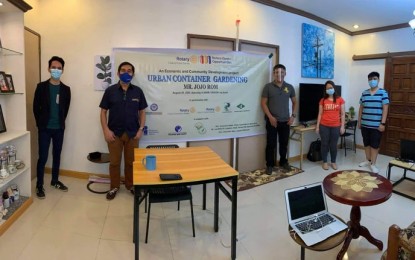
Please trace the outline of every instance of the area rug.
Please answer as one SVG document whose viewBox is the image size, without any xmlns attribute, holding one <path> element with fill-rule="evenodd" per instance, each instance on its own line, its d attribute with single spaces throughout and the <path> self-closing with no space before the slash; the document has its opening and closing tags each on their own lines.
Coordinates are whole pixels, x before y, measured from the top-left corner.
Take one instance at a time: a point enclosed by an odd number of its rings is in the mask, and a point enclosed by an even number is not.
<svg viewBox="0 0 415 260">
<path fill-rule="evenodd" d="M 248 172 L 240 173 L 239 175 L 237 191 L 242 191 L 246 190 L 275 181 L 292 176 L 296 175 L 304 171 L 291 165 L 291 171 L 286 170 L 281 167 L 274 167 L 271 175 L 266 175 L 266 169 L 261 169 Z M 226 181 L 226 183 L 229 187 L 233 187 L 231 181 Z"/>
</svg>

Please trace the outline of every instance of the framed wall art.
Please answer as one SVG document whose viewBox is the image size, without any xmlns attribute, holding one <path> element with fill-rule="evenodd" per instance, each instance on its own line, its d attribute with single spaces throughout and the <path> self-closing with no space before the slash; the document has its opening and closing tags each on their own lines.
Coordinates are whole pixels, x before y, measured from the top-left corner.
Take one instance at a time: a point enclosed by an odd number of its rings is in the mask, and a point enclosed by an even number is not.
<svg viewBox="0 0 415 260">
<path fill-rule="evenodd" d="M 0 107 L 0 133 L 2 133 L 6 132 L 6 125 L 4 119 L 1 104 Z"/>
<path fill-rule="evenodd" d="M 6 79 L 6 83 L 8 87 L 10 93 L 11 92 L 15 92 L 15 89 L 12 76 L 11 74 L 5 74 Z"/>
<path fill-rule="evenodd" d="M 334 76 L 334 43 L 335 41 L 334 32 L 308 24 L 304 23 L 302 25 L 302 60 L 301 67 L 302 65 L 301 73 L 302 77 L 309 78 L 317 78 L 332 79 Z"/>
<path fill-rule="evenodd" d="M 0 92 L 9 92 L 9 91 L 6 78 L 6 74 L 2 71 L 0 71 Z"/>
</svg>

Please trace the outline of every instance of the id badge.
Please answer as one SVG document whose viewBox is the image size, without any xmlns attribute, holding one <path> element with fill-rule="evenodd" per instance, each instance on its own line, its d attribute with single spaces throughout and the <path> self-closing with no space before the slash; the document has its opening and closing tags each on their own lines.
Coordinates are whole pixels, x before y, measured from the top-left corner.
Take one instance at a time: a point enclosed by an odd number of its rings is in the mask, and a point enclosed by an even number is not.
<svg viewBox="0 0 415 260">
<path fill-rule="evenodd" d="M 56 104 L 59 104 L 59 94 L 57 94 L 56 99 Z"/>
</svg>

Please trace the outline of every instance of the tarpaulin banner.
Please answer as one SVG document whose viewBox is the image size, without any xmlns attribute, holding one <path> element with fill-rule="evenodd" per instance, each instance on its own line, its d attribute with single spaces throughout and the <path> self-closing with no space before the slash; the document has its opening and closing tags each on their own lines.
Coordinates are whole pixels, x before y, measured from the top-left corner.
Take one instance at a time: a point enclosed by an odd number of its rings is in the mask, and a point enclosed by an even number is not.
<svg viewBox="0 0 415 260">
<path fill-rule="evenodd" d="M 113 53 L 115 75 L 118 64 L 126 60 L 135 66 L 135 76 L 132 83 L 141 87 L 145 94 L 148 105 L 146 112 L 146 120 L 143 141 L 166 142 L 192 141 L 234 138 L 257 135 L 265 133 L 264 116 L 260 104 L 261 93 L 264 85 L 270 81 L 270 67 L 271 62 L 268 56 L 236 52 L 200 50 L 115 48 Z"/>
</svg>

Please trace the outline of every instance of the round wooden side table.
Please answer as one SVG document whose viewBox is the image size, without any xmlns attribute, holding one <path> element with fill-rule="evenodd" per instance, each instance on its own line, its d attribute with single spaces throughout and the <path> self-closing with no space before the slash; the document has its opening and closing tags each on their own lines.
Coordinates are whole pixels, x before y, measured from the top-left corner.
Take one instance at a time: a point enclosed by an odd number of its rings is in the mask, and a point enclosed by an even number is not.
<svg viewBox="0 0 415 260">
<path fill-rule="evenodd" d="M 376 246 L 379 250 L 383 249 L 383 242 L 374 238 L 370 233 L 368 229 L 360 224 L 361 216 L 360 206 L 371 206 L 383 203 L 391 197 L 392 191 L 392 186 L 391 182 L 382 176 L 371 172 L 359 170 L 346 170 L 334 172 L 325 177 L 323 181 L 323 185 L 325 192 L 329 197 L 338 202 L 344 204 L 351 205 L 350 221 L 348 222 L 349 230 L 343 246 L 337 257 L 338 260 L 342 259 L 348 248 L 352 239 L 356 239 L 360 236 L 364 237 L 371 243 Z"/>
</svg>

